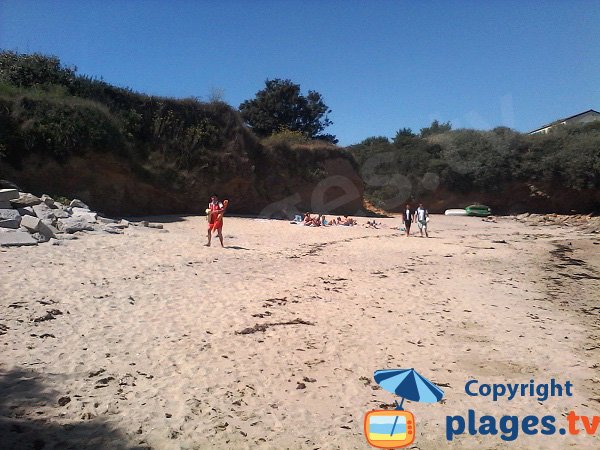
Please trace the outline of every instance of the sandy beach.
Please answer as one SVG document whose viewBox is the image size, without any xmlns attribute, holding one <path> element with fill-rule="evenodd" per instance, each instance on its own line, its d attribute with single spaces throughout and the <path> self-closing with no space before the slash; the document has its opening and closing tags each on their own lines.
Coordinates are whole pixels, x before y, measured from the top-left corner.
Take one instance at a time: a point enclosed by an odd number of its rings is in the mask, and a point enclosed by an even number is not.
<svg viewBox="0 0 600 450">
<path fill-rule="evenodd" d="M 600 244 L 600 235 L 578 232 L 569 227 L 531 226 L 503 217 L 495 223 L 468 217 L 432 216 L 430 238 L 404 237 L 399 218 L 381 219 L 385 228 L 344 227 L 310 228 L 281 221 L 226 217 L 224 232 L 226 248 L 205 247 L 205 217 L 152 217 L 151 221 L 164 223 L 164 231 L 132 226 L 122 235 L 86 234 L 60 245 L 0 249 L 0 432 L 2 449 L 150 448 L 157 449 L 369 449 L 363 434 L 363 416 L 368 410 L 391 408 L 395 397 L 374 384 L 375 369 L 414 368 L 446 391 L 442 404 L 404 403 L 417 420 L 416 449 L 461 448 L 599 448 L 600 434 L 520 436 L 509 444 L 497 436 L 462 434 L 449 443 L 446 438 L 446 416 L 465 415 L 470 408 L 478 415 L 554 416 L 562 421 L 571 409 L 582 415 L 600 415 Z M 549 383 L 552 378 L 573 383 L 573 395 L 541 401 L 530 397 L 493 401 L 488 397 L 467 396 L 464 383 L 473 378 L 485 383 Z"/>
</svg>

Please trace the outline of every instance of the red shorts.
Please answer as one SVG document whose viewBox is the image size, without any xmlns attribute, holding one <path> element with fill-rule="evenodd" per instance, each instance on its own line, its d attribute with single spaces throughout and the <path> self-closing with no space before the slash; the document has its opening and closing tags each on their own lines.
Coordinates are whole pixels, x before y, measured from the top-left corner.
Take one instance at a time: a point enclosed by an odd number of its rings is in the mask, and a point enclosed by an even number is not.
<svg viewBox="0 0 600 450">
<path fill-rule="evenodd" d="M 219 220 L 221 221 L 216 221 L 208 224 L 208 228 L 209 230 L 214 231 L 222 229 L 223 223 L 223 221 Z"/>
</svg>

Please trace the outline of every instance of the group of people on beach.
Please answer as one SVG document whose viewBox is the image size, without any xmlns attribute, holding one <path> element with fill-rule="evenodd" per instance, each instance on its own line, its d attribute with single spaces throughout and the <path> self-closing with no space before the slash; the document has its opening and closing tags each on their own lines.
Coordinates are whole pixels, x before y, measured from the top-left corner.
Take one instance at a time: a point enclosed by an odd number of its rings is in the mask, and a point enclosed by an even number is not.
<svg viewBox="0 0 600 450">
<path fill-rule="evenodd" d="M 403 213 L 403 220 L 406 236 L 406 237 L 410 237 L 410 230 L 412 223 L 417 223 L 422 238 L 425 233 L 425 237 L 429 238 L 427 227 L 429 219 L 429 212 L 424 207 L 422 203 L 420 203 L 418 208 L 415 211 L 411 208 L 410 204 L 406 204 L 406 207 Z"/>
<path fill-rule="evenodd" d="M 357 221 L 345 215 L 343 219 L 339 216 L 329 221 L 324 215 L 319 214 L 313 217 L 310 212 L 305 212 L 304 217 L 300 220 L 300 216 L 298 216 L 290 223 L 301 223 L 306 226 L 316 227 L 325 226 L 352 226 L 357 225 Z"/>
<path fill-rule="evenodd" d="M 228 201 L 221 202 L 216 194 L 213 194 L 206 210 L 208 223 L 208 241 L 206 247 L 211 245 L 212 234 L 216 232 L 220 241 L 222 247 L 224 246 L 222 230 L 223 226 L 223 216 L 228 205 Z M 290 223 L 313 227 L 342 226 L 353 226 L 358 225 L 357 221 L 347 215 L 329 220 L 323 215 L 319 214 L 313 216 L 310 212 L 306 212 L 303 217 L 299 215 Z M 406 236 L 409 237 L 412 223 L 417 223 L 421 236 L 429 237 L 427 226 L 429 219 L 429 214 L 421 202 L 415 211 L 408 203 L 403 213 L 403 220 Z M 366 227 L 378 229 L 382 224 L 374 221 L 367 221 Z"/>
</svg>

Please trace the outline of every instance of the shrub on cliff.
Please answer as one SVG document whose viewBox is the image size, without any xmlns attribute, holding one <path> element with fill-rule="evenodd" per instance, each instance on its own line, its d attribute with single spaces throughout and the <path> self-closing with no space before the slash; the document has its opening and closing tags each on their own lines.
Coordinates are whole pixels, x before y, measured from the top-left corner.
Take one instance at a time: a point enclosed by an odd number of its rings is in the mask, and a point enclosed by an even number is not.
<svg viewBox="0 0 600 450">
<path fill-rule="evenodd" d="M 411 133 L 398 133 L 392 143 L 385 137 L 371 137 L 349 148 L 359 163 L 365 184 L 365 194 L 372 203 L 383 208 L 398 209 L 405 200 L 418 198 L 441 185 L 447 191 L 458 193 L 480 192 L 493 194 L 500 191 L 510 183 L 543 183 L 558 188 L 581 190 L 600 188 L 600 122 L 587 125 L 558 127 L 547 135 L 525 135 L 501 126 L 489 131 L 463 129 L 440 131 L 423 133 L 428 137 L 416 136 Z"/>
</svg>

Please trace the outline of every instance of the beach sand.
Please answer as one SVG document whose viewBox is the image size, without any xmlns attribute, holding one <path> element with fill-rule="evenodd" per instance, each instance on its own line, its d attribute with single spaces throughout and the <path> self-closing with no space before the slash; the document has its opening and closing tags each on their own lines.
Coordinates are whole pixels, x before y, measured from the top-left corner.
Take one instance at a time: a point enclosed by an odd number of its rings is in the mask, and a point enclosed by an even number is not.
<svg viewBox="0 0 600 450">
<path fill-rule="evenodd" d="M 600 236 L 580 233 L 566 227 L 530 226 L 508 219 L 486 222 L 476 218 L 432 216 L 430 238 L 404 237 L 399 219 L 381 219 L 387 227 L 378 230 L 355 227 L 309 228 L 281 221 L 226 217 L 224 230 L 226 249 L 221 249 L 215 236 L 212 248 L 205 247 L 205 217 L 151 217 L 151 221 L 164 223 L 165 231 L 132 226 L 122 235 L 86 234 L 60 245 L 0 249 L 0 448 L 10 448 L 301 449 L 369 449 L 363 434 L 363 417 L 367 410 L 389 408 L 396 398 L 373 383 L 375 369 L 412 368 L 442 387 L 446 397 L 441 404 L 405 402 L 404 406 L 416 416 L 416 440 L 410 449 L 456 448 L 600 448 L 599 436 L 523 436 L 508 444 L 498 436 L 462 435 L 446 441 L 446 416 L 465 415 L 470 408 L 481 415 L 556 416 L 558 426 L 566 425 L 565 414 L 572 409 L 580 415 L 600 415 L 600 282 Z M 483 383 L 549 383 L 551 378 L 573 384 L 573 397 L 553 397 L 542 403 L 530 397 L 494 401 L 489 397 L 469 397 L 463 388 L 470 378 Z"/>
</svg>

